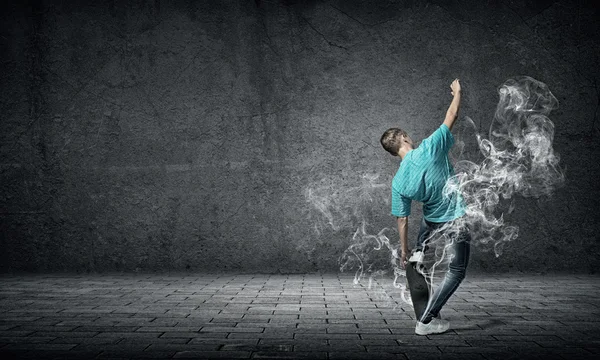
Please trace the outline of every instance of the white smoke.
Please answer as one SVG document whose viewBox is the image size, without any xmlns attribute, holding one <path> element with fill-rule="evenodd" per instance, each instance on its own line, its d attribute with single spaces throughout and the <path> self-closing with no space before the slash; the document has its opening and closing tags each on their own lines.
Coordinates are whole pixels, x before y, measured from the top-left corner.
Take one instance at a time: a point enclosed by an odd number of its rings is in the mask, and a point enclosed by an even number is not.
<svg viewBox="0 0 600 360">
<path fill-rule="evenodd" d="M 304 191 L 304 195 L 306 199 L 319 214 L 323 218 L 315 220 L 315 230 L 320 235 L 322 231 L 323 227 L 329 227 L 335 231 L 349 227 L 353 228 L 358 223 L 365 220 L 365 209 L 372 207 L 374 202 L 389 204 L 389 199 L 385 191 L 390 186 L 386 183 L 379 182 L 379 174 L 375 173 L 365 173 L 358 178 L 354 178 L 356 184 L 348 186 L 342 178 L 324 178 L 308 187 Z M 345 178 L 351 177 L 349 176 L 342 176 Z"/>
<path fill-rule="evenodd" d="M 444 190 L 447 193 L 458 190 L 467 204 L 466 214 L 462 222 L 457 222 L 457 226 L 469 225 L 473 244 L 484 248 L 492 244 L 496 256 L 501 256 L 504 245 L 518 237 L 518 226 L 504 224 L 504 213 L 514 212 L 514 202 L 507 202 L 515 195 L 531 197 L 549 196 L 559 186 L 564 185 L 564 175 L 559 166 L 559 156 L 553 151 L 554 125 L 547 115 L 558 106 L 558 101 L 545 84 L 530 77 L 525 76 L 514 79 L 509 79 L 499 89 L 499 100 L 493 121 L 489 130 L 489 139 L 483 138 L 479 133 L 475 134 L 480 152 L 484 159 L 478 163 L 465 159 L 461 159 L 455 163 L 455 176 L 448 181 Z M 462 121 L 476 132 L 476 127 L 473 121 L 467 117 Z"/>
<path fill-rule="evenodd" d="M 367 220 L 373 208 L 389 212 L 390 204 L 390 181 L 381 181 L 379 173 L 365 173 L 361 175 L 353 174 L 347 174 L 337 177 L 326 177 L 312 184 L 304 189 L 304 196 L 315 214 L 314 220 L 314 230 L 318 237 L 316 241 L 298 243 L 298 248 L 304 251 L 311 257 L 315 243 L 321 242 L 323 237 L 329 235 L 324 230 L 329 229 L 336 233 L 348 232 L 352 234 L 351 243 L 342 254 L 339 259 L 340 271 L 355 269 L 354 283 L 359 284 L 363 278 L 367 278 L 369 288 L 377 283 L 381 291 L 378 295 L 382 298 L 390 298 L 384 290 L 385 280 L 380 283 L 375 278 L 385 276 L 391 269 L 397 268 L 397 246 L 392 245 L 389 237 L 397 239 L 397 230 L 389 228 L 384 228 L 375 235 L 369 234 Z M 408 297 L 403 282 L 398 281 L 398 287 L 404 290 L 404 297 Z"/>
<path fill-rule="evenodd" d="M 466 203 L 466 215 L 456 221 L 447 224 L 432 232 L 427 241 L 434 255 L 425 263 L 432 278 L 440 265 L 447 265 L 453 256 L 449 248 L 457 234 L 467 228 L 471 235 L 471 244 L 484 251 L 493 249 L 496 256 L 501 256 L 504 247 L 518 237 L 518 226 L 504 223 L 504 215 L 516 211 L 513 196 L 532 197 L 550 196 L 555 189 L 564 184 L 564 174 L 559 165 L 559 155 L 553 150 L 554 126 L 548 116 L 550 112 L 558 107 L 558 101 L 543 82 L 524 76 L 508 80 L 498 88 L 499 102 L 486 139 L 478 132 L 474 122 L 468 117 L 457 120 L 460 126 L 473 132 L 482 161 L 468 160 L 463 152 L 465 141 L 456 135 L 455 147 L 459 152 L 454 168 L 456 175 L 449 179 L 444 189 L 445 196 L 458 190 Z M 364 175 L 363 182 L 354 187 L 344 188 L 342 182 L 334 179 L 322 179 L 320 186 L 308 187 L 305 191 L 306 200 L 326 219 L 326 223 L 336 232 L 343 227 L 356 228 L 351 244 L 340 257 L 340 271 L 356 268 L 354 283 L 368 276 L 370 285 L 376 276 L 382 276 L 391 270 L 394 275 L 393 287 L 400 289 L 402 299 L 409 304 L 403 277 L 405 273 L 398 265 L 398 250 L 397 231 L 385 228 L 376 234 L 369 234 L 366 230 L 366 206 L 376 198 L 380 198 L 383 191 L 389 199 L 390 184 L 377 183 L 378 175 Z M 319 235 L 323 224 L 317 221 L 315 227 Z M 393 246 L 386 234 L 393 232 Z"/>
</svg>

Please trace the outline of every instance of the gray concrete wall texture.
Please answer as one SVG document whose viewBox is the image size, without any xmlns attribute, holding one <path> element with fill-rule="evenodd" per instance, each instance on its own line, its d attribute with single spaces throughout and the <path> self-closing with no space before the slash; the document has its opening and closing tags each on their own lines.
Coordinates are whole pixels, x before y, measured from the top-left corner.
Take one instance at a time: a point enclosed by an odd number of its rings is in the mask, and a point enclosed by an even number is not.
<svg viewBox="0 0 600 360">
<path fill-rule="evenodd" d="M 506 79 L 525 74 L 546 83 L 561 104 L 550 116 L 555 125 L 554 147 L 565 169 L 566 184 L 547 199 L 515 198 L 515 210 L 504 219 L 520 228 L 519 237 L 506 246 L 499 258 L 485 247 L 473 250 L 470 271 L 597 271 L 599 260 L 599 80 L 598 12 L 591 1 L 277 1 L 40 1 L 2 5 L 2 89 L 0 226 L 2 271 L 163 271 L 174 270 L 286 272 L 335 271 L 356 230 L 364 223 L 365 233 L 375 234 L 386 227 L 388 236 L 396 243 L 395 220 L 389 213 L 390 182 L 400 162 L 382 150 L 378 139 L 386 128 L 400 126 L 419 141 L 440 126 L 451 98 L 449 84 L 457 76 L 463 84 L 463 99 L 459 122 L 469 115 L 485 136 L 498 102 L 498 88 Z M 416 238 L 422 208 L 414 203 L 409 225 L 411 242 Z"/>
</svg>

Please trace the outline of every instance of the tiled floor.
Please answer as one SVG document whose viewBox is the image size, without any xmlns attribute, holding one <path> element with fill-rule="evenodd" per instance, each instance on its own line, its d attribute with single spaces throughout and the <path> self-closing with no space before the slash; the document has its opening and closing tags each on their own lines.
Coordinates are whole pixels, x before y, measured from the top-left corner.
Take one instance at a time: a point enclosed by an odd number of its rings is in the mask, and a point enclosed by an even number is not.
<svg viewBox="0 0 600 360">
<path fill-rule="evenodd" d="M 378 280 L 369 290 L 368 283 L 355 285 L 350 274 L 260 275 L 172 274 L 168 275 L 129 274 L 125 275 L 0 275 L 0 355 L 36 358 L 232 358 L 381 359 L 427 359 L 431 358 L 490 359 L 552 358 L 565 359 L 600 358 L 600 276 L 587 275 L 469 275 L 442 311 L 442 317 L 451 321 L 451 330 L 444 334 L 424 337 L 414 335 L 415 322 L 412 308 L 402 302 L 398 291 L 390 291 L 390 280 Z"/>
</svg>

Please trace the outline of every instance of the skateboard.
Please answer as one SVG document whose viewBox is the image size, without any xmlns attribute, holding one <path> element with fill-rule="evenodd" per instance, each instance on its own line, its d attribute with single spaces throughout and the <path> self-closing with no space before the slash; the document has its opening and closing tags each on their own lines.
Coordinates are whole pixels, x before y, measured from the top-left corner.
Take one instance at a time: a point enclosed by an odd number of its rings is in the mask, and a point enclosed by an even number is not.
<svg viewBox="0 0 600 360">
<path fill-rule="evenodd" d="M 428 282 L 424 275 L 419 272 L 419 268 L 424 266 L 421 263 L 408 261 L 406 265 L 406 276 L 411 298 L 417 321 L 419 321 L 428 303 L 430 295 L 430 287 Z"/>
</svg>

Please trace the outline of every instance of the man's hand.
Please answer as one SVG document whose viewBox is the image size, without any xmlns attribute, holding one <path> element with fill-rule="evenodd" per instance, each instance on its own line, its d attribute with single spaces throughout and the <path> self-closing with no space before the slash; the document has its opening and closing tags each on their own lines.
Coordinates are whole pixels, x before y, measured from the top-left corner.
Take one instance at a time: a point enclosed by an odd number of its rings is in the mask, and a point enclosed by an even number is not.
<svg viewBox="0 0 600 360">
<path fill-rule="evenodd" d="M 401 256 L 400 260 L 401 268 L 404 269 L 406 268 L 408 254 L 411 252 L 407 249 L 403 249 L 401 252 Z"/>
<path fill-rule="evenodd" d="M 450 86 L 452 91 L 451 92 L 451 93 L 453 96 L 461 91 L 461 86 L 458 78 L 452 82 Z"/>
<path fill-rule="evenodd" d="M 453 126 L 453 125 L 457 117 L 461 98 L 461 86 L 459 82 L 459 79 L 455 79 L 450 86 L 452 90 L 453 99 L 447 111 L 444 123 L 451 131 Z"/>
</svg>

